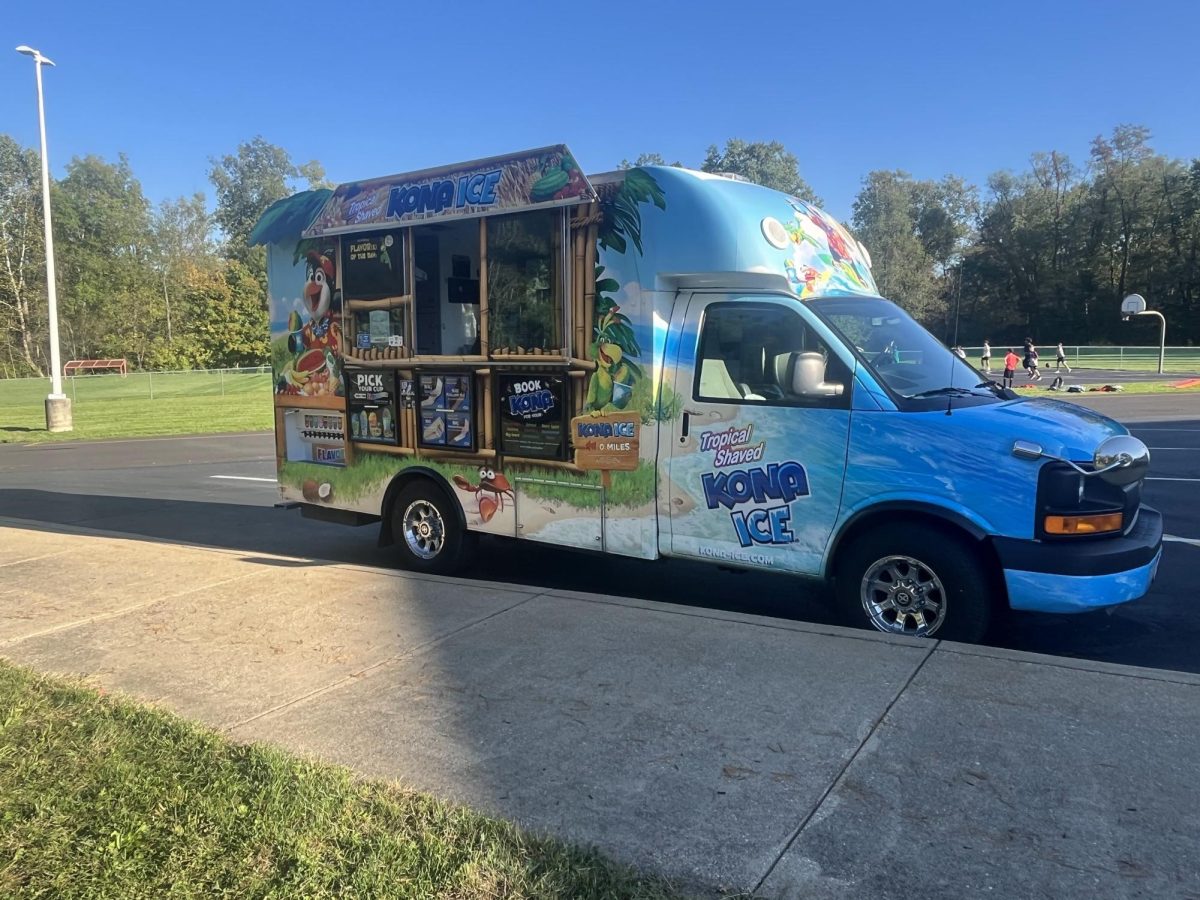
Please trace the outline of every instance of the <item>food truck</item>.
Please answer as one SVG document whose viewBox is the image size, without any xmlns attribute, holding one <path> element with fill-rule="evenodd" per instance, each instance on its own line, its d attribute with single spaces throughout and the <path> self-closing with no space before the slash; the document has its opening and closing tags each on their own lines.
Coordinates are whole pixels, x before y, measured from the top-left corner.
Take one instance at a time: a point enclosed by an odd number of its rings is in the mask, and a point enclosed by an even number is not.
<svg viewBox="0 0 1200 900">
<path fill-rule="evenodd" d="M 826 581 L 849 620 L 888 633 L 973 640 L 1003 608 L 1070 613 L 1134 600 L 1148 591 L 1160 558 L 1162 517 L 1140 501 L 1149 452 L 1118 423 L 1086 409 L 1049 398 L 1024 399 L 990 382 L 877 292 L 867 251 L 844 227 L 809 202 L 737 178 L 653 165 L 587 177 L 565 145 L 302 192 L 267 209 L 251 239 L 267 246 L 278 480 L 282 497 L 312 516 L 353 524 L 380 523 L 380 542 L 395 544 L 405 566 L 445 574 L 464 566 L 480 533 L 646 559 L 677 557 Z"/>
</svg>

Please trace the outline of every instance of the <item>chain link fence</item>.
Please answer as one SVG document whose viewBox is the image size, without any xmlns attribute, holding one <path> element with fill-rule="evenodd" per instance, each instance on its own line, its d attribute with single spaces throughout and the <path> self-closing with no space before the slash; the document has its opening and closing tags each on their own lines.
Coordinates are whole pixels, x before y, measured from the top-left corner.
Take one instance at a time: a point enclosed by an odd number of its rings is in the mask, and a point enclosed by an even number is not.
<svg viewBox="0 0 1200 900">
<path fill-rule="evenodd" d="M 1159 357 L 1159 346 L 1092 346 L 1063 344 L 1068 367 L 1083 369 L 1106 369 L 1134 372 L 1157 372 Z M 1200 374 L 1200 347 L 1165 347 L 1164 374 Z M 1053 366 L 1056 356 L 1056 345 L 1037 345 L 1040 365 L 1044 368 L 1048 365 Z M 1005 345 L 993 344 L 991 349 L 993 370 L 1000 364 L 1009 347 Z M 978 363 L 983 347 L 963 347 L 969 361 Z M 1011 347 L 1017 355 L 1023 359 L 1023 346 Z"/>
</svg>

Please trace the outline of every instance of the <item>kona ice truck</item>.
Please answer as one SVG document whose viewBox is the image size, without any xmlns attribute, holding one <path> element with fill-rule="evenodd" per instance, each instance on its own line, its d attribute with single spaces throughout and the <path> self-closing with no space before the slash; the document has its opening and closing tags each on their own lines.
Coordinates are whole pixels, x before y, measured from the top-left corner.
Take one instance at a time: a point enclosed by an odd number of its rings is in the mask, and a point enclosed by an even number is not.
<svg viewBox="0 0 1200 900">
<path fill-rule="evenodd" d="M 642 167 L 587 178 L 565 145 L 300 193 L 269 208 L 252 236 L 267 247 L 278 477 L 282 496 L 311 516 L 353 524 L 381 523 L 380 541 L 395 544 L 408 568 L 446 574 L 466 564 L 479 533 L 638 558 L 678 557 L 827 581 L 848 618 L 887 633 L 975 640 L 1004 608 L 1066 613 L 1123 603 L 1145 594 L 1161 557 L 1161 516 L 1140 501 L 1148 449 L 1118 424 L 1089 410 L 1048 398 L 1022 399 L 990 382 L 877 292 L 866 250 L 837 222 L 804 200 L 736 179 L 669 167 Z"/>
</svg>

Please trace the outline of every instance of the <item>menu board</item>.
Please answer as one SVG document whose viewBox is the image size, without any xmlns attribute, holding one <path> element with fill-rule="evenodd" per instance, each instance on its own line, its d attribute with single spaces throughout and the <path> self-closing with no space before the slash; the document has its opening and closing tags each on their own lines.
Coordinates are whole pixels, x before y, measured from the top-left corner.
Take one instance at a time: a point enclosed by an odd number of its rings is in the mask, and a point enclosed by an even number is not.
<svg viewBox="0 0 1200 900">
<path fill-rule="evenodd" d="M 420 401 L 420 446 L 467 450 L 475 450 L 473 378 L 469 373 L 421 373 L 419 379 Z"/>
<path fill-rule="evenodd" d="M 395 372 L 383 370 L 347 370 L 347 401 L 351 437 L 354 441 L 396 445 L 399 441 L 396 401 Z"/>
<path fill-rule="evenodd" d="M 374 299 L 404 296 L 405 290 L 403 247 L 403 235 L 397 230 L 347 236 L 342 239 L 344 258 L 342 280 L 343 295 L 349 299 Z"/>
<path fill-rule="evenodd" d="M 497 376 L 499 396 L 499 449 L 501 453 L 530 458 L 553 459 L 565 459 L 566 453 L 565 402 L 565 379 L 558 375 L 500 372 Z"/>
</svg>

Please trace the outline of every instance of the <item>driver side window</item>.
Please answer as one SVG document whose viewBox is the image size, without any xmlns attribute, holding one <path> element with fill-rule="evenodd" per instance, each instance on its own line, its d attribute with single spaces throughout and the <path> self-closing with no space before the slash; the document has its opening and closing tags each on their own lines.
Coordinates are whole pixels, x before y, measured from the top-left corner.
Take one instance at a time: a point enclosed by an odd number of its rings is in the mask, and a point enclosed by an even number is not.
<svg viewBox="0 0 1200 900">
<path fill-rule="evenodd" d="M 712 303 L 704 311 L 697 354 L 694 399 L 713 402 L 773 406 L 791 406 L 848 408 L 851 385 L 849 370 L 794 310 L 780 304 L 742 302 Z"/>
</svg>

